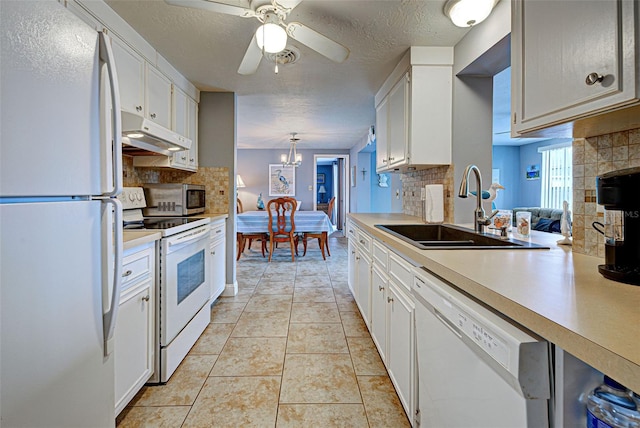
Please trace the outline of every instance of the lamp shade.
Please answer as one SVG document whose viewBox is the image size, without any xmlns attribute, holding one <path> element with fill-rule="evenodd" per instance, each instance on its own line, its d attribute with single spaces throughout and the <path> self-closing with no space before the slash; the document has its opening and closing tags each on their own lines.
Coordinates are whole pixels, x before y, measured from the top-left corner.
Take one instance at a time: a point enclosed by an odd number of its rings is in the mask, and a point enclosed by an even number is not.
<svg viewBox="0 0 640 428">
<path fill-rule="evenodd" d="M 236 182 L 237 188 L 242 188 L 247 187 L 239 174 L 236 176 Z"/>
<path fill-rule="evenodd" d="M 452 21 L 457 27 L 470 27 L 478 24 L 487 18 L 491 12 L 496 2 L 495 0 L 449 0 L 445 5 L 444 12 Z"/>
<path fill-rule="evenodd" d="M 318 191 L 320 193 L 326 193 L 326 189 L 324 185 L 321 185 Z"/>
</svg>

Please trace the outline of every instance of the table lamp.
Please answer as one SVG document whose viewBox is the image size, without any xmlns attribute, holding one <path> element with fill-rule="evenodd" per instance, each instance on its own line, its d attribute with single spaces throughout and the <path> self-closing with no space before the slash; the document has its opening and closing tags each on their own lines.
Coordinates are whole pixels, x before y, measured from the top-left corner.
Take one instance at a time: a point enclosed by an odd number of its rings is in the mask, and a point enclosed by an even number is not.
<svg viewBox="0 0 640 428">
<path fill-rule="evenodd" d="M 324 194 L 326 194 L 326 190 L 324 185 L 321 185 L 318 191 L 318 192 L 320 195 L 320 202 L 323 203 L 324 201 Z"/>
</svg>

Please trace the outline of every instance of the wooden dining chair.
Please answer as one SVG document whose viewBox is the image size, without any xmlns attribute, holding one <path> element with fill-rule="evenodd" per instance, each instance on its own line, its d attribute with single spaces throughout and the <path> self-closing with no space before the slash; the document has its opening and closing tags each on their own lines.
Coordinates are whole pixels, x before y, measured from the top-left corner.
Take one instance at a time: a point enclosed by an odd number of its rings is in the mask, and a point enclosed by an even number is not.
<svg viewBox="0 0 640 428">
<path fill-rule="evenodd" d="M 249 234 L 237 233 L 237 260 L 239 260 L 242 253 L 243 253 L 248 241 L 248 247 L 251 248 L 252 242 L 254 240 L 261 240 L 261 248 L 262 256 L 265 257 L 266 245 L 268 237 L 267 233 L 259 233 Z M 236 210 L 238 214 L 243 212 L 243 206 L 241 200 L 237 198 Z"/>
<path fill-rule="evenodd" d="M 306 254 L 307 248 L 307 238 L 318 239 L 318 243 L 324 260 L 326 260 L 325 253 L 325 248 L 328 255 L 331 256 L 329 248 L 328 236 L 328 232 L 304 232 L 302 235 L 303 249 L 303 256 L 307 255 Z M 327 213 L 331 222 L 332 220 L 333 212 L 333 208 L 336 198 L 332 197 L 328 205 L 328 209 Z"/>
<path fill-rule="evenodd" d="M 295 261 L 294 253 L 297 254 L 297 237 L 295 234 L 295 213 L 297 204 L 295 199 L 284 197 L 270 200 L 267 205 L 269 220 L 268 226 L 269 230 L 269 261 L 271 261 L 276 242 L 289 242 L 291 251 L 291 260 Z"/>
</svg>

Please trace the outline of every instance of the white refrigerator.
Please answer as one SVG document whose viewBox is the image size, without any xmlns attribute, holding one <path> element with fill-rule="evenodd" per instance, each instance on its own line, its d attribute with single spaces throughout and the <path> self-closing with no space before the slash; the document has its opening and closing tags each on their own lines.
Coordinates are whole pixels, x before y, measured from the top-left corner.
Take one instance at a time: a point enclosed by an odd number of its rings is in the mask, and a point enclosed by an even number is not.
<svg viewBox="0 0 640 428">
<path fill-rule="evenodd" d="M 0 4 L 1 38 L 0 79 L 0 427 L 111 427 L 115 425 L 112 337 L 116 320 L 121 272 L 122 236 L 121 207 L 115 197 L 122 188 L 121 137 L 117 79 L 108 37 L 87 25 L 55 0 L 23 1 L 2 0 Z"/>
</svg>

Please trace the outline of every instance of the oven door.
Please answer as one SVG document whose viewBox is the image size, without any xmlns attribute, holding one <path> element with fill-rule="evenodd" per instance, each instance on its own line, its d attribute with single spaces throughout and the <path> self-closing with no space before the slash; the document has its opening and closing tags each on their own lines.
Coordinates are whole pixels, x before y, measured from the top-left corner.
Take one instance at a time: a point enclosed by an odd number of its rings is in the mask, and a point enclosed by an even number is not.
<svg viewBox="0 0 640 428">
<path fill-rule="evenodd" d="M 189 322 L 198 311 L 208 302 L 209 294 L 208 272 L 209 268 L 208 256 L 209 235 L 210 225 L 205 225 L 162 239 L 161 246 L 160 311 L 160 346 L 167 346 Z"/>
</svg>

